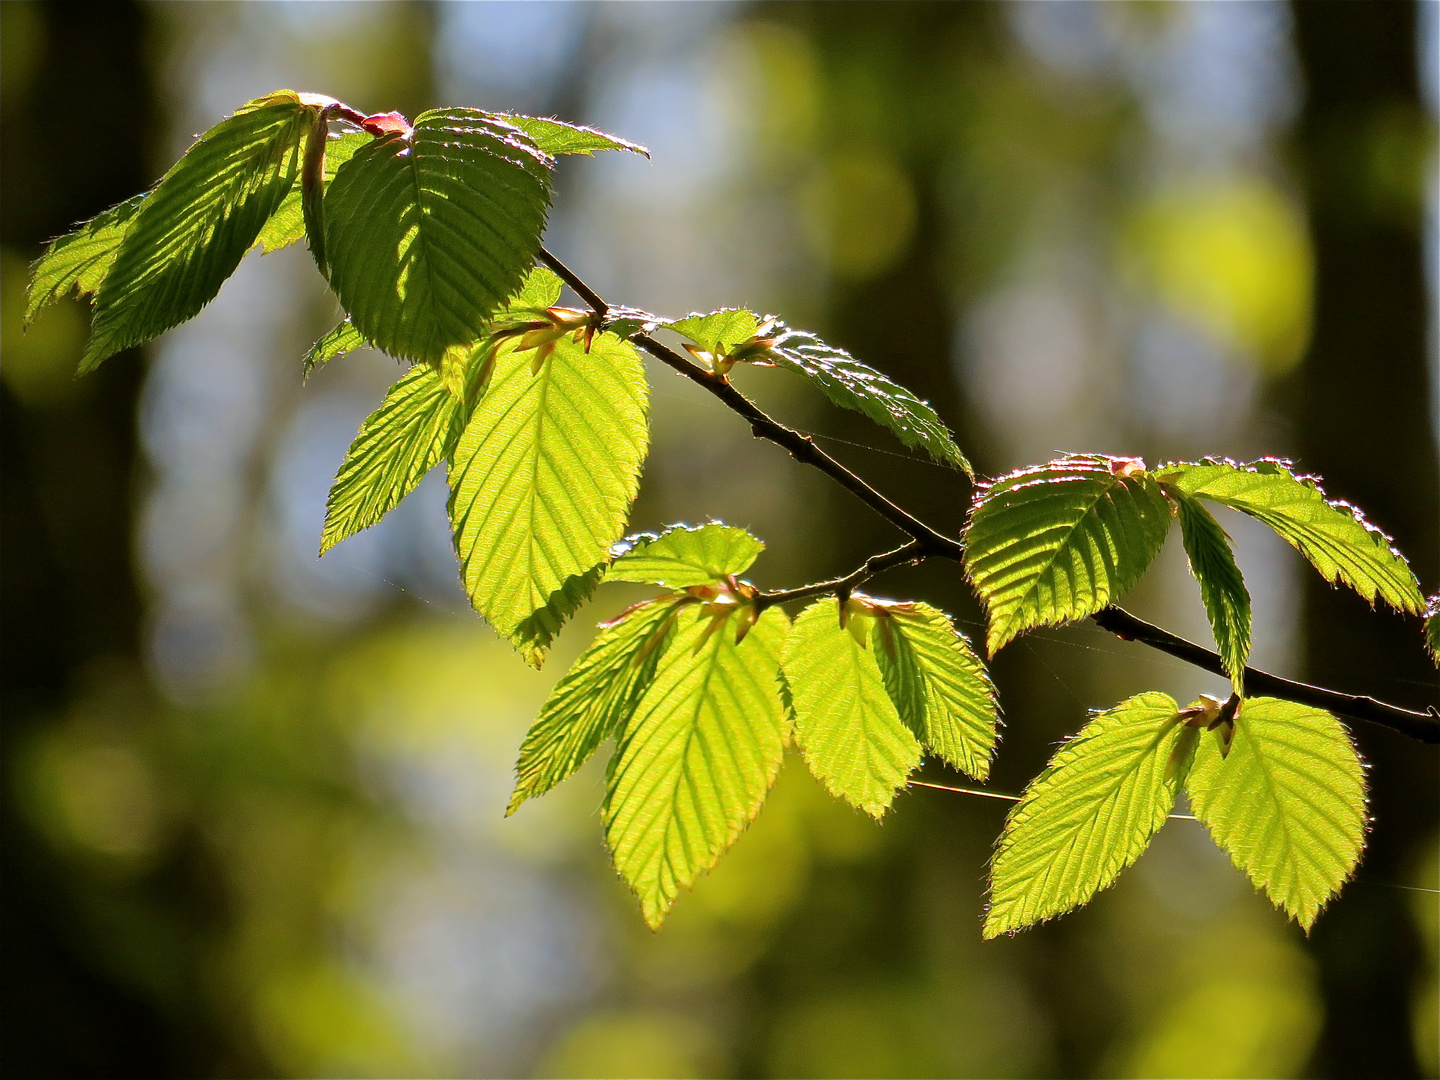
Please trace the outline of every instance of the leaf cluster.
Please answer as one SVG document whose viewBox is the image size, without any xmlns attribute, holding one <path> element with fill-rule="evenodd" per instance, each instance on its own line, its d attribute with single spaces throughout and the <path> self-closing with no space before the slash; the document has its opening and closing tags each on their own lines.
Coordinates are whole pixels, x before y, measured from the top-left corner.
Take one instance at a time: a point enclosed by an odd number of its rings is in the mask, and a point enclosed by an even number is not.
<svg viewBox="0 0 1440 1080">
<path fill-rule="evenodd" d="M 1233 694 L 1180 707 L 1163 693 L 1142 693 L 1099 715 L 1062 747 L 1010 814 L 993 861 L 985 935 L 1008 933 L 1081 905 L 1139 857 L 1184 791 L 1197 816 L 1259 889 L 1307 928 L 1353 870 L 1365 839 L 1364 772 L 1347 733 L 1328 711 L 1246 692 L 1252 605 L 1230 539 L 1208 506 L 1235 509 L 1271 527 L 1331 582 L 1425 620 L 1427 646 L 1440 663 L 1440 616 L 1387 536 L 1283 461 L 1146 463 L 1098 455 L 1070 455 L 978 484 L 962 542 L 940 537 L 822 454 L 817 461 L 910 534 L 911 543 L 836 581 L 766 596 L 743 578 L 765 546 L 745 530 L 715 522 L 623 538 L 649 446 L 649 385 L 637 344 L 744 409 L 751 426 L 800 454 L 804 439 L 753 408 L 728 381 L 739 364 L 787 370 L 972 482 L 972 465 L 932 406 L 847 352 L 776 318 L 733 307 L 671 319 L 605 304 L 541 247 L 555 155 L 645 149 L 602 132 L 557 120 L 463 108 L 365 115 L 327 97 L 281 90 L 249 103 L 202 135 L 155 186 L 56 239 L 35 266 L 25 317 L 70 293 L 93 298 L 93 333 L 79 365 L 82 373 L 196 315 L 252 247 L 267 252 L 304 240 L 345 315 L 303 358 L 304 374 L 366 346 L 411 363 L 360 428 L 329 493 L 320 553 L 381 520 L 433 469 L 444 465 L 459 574 L 474 608 L 535 667 L 565 625 L 606 581 L 648 585 L 659 591 L 606 624 L 555 687 L 521 747 L 508 814 L 562 782 L 609 742 L 602 820 L 614 863 L 653 928 L 757 815 L 791 746 L 830 793 L 879 818 L 927 754 L 983 782 L 998 741 L 999 703 L 985 663 L 946 614 L 923 602 L 879 599 L 855 587 L 906 558 L 958 557 L 987 614 L 990 656 L 1025 632 L 1101 614 L 1141 578 L 1176 522 Z M 589 309 L 560 307 L 563 277 Z M 690 362 L 650 336 L 662 332 L 681 342 Z M 812 600 L 790 620 L 783 602 Z"/>
</svg>

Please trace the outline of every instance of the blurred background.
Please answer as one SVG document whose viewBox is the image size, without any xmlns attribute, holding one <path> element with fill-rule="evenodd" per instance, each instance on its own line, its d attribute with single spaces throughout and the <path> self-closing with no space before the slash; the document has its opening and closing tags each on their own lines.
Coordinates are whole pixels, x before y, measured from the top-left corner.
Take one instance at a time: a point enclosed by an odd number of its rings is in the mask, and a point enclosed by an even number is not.
<svg viewBox="0 0 1440 1080">
<path fill-rule="evenodd" d="M 69 301 L 20 330 L 27 266 L 48 238 L 151 183 L 199 133 L 246 100 L 281 86 L 330 93 L 367 112 L 449 103 L 560 115 L 648 144 L 654 157 L 562 161 L 547 244 L 612 300 L 671 314 L 741 303 L 815 329 L 933 401 L 986 475 L 1075 450 L 1169 457 L 1290 455 L 1397 538 L 1429 594 L 1440 584 L 1440 482 L 1437 478 L 1437 4 L 1044 4 L 130 3 L 0 4 L 0 387 L 3 391 L 3 1070 L 13 1076 L 1435 1076 L 1437 1072 L 1437 752 L 1377 728 L 1354 731 L 1371 768 L 1373 829 L 1360 872 L 1307 938 L 1258 897 L 1194 822 L 1172 821 L 1137 866 L 1084 910 L 1009 940 L 980 941 L 984 869 L 1007 805 L 946 791 L 912 789 L 879 826 L 826 798 L 792 759 L 758 822 L 653 936 L 606 862 L 597 811 L 603 777 L 596 765 L 505 821 L 515 750 L 548 689 L 602 618 L 641 595 L 609 586 L 536 674 L 467 610 L 446 535 L 443 477 L 433 475 L 384 523 L 316 560 L 326 489 L 358 424 L 399 372 L 386 356 L 356 353 L 301 385 L 300 356 L 338 316 L 302 246 L 246 262 L 199 319 L 75 382 L 89 311 Z M 654 442 L 633 526 L 722 516 L 770 542 L 753 578 L 779 588 L 841 572 L 896 538 L 843 492 L 808 474 L 687 383 L 652 369 Z M 1420 708 L 1437 696 L 1417 625 L 1327 587 L 1281 541 L 1227 514 L 1254 600 L 1258 665 Z M 991 787 L 1017 792 L 1088 712 L 1143 690 L 1224 692 L 1218 680 L 1084 625 L 1027 636 L 994 664 L 1007 724 Z M 933 524 L 958 529 L 971 489 L 779 372 L 742 371 L 742 387 Z M 1127 604 L 1143 616 L 1209 643 L 1198 595 L 1176 537 Z M 875 591 L 932 600 L 978 635 L 978 610 L 951 566 L 892 572 Z M 933 761 L 923 778 L 958 782 Z"/>
</svg>

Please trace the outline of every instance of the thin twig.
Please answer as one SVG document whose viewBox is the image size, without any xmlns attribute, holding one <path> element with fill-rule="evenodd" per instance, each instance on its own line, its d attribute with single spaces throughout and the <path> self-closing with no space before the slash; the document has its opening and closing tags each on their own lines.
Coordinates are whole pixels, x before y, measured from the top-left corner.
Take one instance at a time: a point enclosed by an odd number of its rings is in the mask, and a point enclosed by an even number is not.
<svg viewBox="0 0 1440 1080">
<path fill-rule="evenodd" d="M 841 577 L 792 589 L 758 594 L 755 605 L 761 610 L 775 604 L 833 593 L 843 600 L 856 588 L 870 578 L 891 567 L 923 561 L 926 557 L 923 545 L 917 541 L 912 541 L 894 550 L 872 556 L 854 571 Z"/>
<path fill-rule="evenodd" d="M 796 460 L 819 469 L 912 539 L 893 551 L 877 554 L 846 577 L 760 596 L 763 606 L 833 592 L 840 595 L 882 570 L 905 563 L 917 563 L 933 557 L 962 562 L 965 547 L 908 513 L 816 446 L 811 438 L 772 419 L 723 377 L 688 360 L 642 331 L 629 335 L 630 340 L 680 374 L 701 386 L 750 424 L 753 433 L 786 449 Z M 1440 745 L 1440 709 L 1417 712 L 1362 695 L 1352 695 L 1288 679 L 1248 666 L 1245 672 L 1246 689 L 1317 707 L 1348 718 L 1385 727 L 1424 743 Z M 1112 604 L 1090 617 L 1097 625 L 1124 640 L 1136 641 L 1217 675 L 1227 674 L 1219 654 L 1145 621 Z M 607 314 L 610 306 L 564 263 L 542 247 L 538 257 L 600 316 Z"/>
</svg>

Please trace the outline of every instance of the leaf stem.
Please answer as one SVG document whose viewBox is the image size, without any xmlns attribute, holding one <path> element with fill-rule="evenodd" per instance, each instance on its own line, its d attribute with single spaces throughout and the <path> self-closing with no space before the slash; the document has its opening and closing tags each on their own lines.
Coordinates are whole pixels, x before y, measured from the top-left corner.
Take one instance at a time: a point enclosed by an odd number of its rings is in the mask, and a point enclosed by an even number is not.
<svg viewBox="0 0 1440 1080">
<path fill-rule="evenodd" d="M 965 548 L 959 541 L 943 535 L 894 503 L 817 446 L 812 439 L 774 420 L 741 393 L 725 377 L 693 363 L 642 331 L 629 335 L 630 340 L 669 367 L 698 384 L 749 423 L 755 436 L 778 444 L 796 460 L 820 470 L 912 539 L 898 549 L 871 556 L 864 564 L 844 577 L 759 596 L 761 607 L 832 592 L 840 596 L 882 570 L 935 557 L 962 562 Z M 1247 666 L 1244 684 L 1249 691 L 1314 706 L 1354 720 L 1382 726 L 1426 744 L 1440 745 L 1440 711 L 1434 706 L 1420 713 L 1362 695 L 1352 695 L 1289 679 Z M 1136 641 L 1219 676 L 1228 675 L 1220 655 L 1145 621 L 1112 604 L 1091 616 L 1095 624 L 1124 640 Z M 569 267 L 542 246 L 537 258 L 558 275 L 591 309 L 603 317 L 609 312 L 609 305 Z"/>
</svg>

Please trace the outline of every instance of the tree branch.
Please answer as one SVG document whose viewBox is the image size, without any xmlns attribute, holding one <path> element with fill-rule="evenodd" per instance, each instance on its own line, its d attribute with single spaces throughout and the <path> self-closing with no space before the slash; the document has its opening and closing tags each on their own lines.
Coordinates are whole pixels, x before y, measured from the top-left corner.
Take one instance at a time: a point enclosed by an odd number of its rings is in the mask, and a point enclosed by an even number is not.
<svg viewBox="0 0 1440 1080">
<path fill-rule="evenodd" d="M 871 556 L 858 568 L 845 576 L 792 589 L 758 594 L 756 604 L 759 610 L 775 604 L 833 593 L 843 602 L 856 587 L 877 574 L 889 568 L 908 563 L 918 563 L 927 557 L 923 545 L 917 541 L 912 541 L 892 551 Z"/>
<path fill-rule="evenodd" d="M 798 461 L 817 468 L 911 538 L 910 542 L 892 551 L 871 556 L 864 564 L 844 577 L 759 596 L 760 607 L 833 592 L 839 597 L 886 568 L 936 557 L 962 562 L 965 548 L 958 540 L 945 536 L 898 506 L 816 446 L 812 439 L 772 419 L 719 374 L 691 362 L 644 332 L 630 334 L 630 340 L 682 375 L 701 386 L 749 423 L 755 436 L 778 444 Z M 1319 708 L 1355 720 L 1386 727 L 1421 742 L 1440 745 L 1440 709 L 1416 712 L 1363 695 L 1352 695 L 1284 678 L 1258 669 L 1246 667 L 1245 688 Z M 1145 621 L 1112 604 L 1090 617 L 1097 625 L 1124 640 L 1134 640 L 1219 676 L 1227 673 L 1218 654 Z M 602 318 L 610 311 L 608 304 L 559 259 L 541 246 L 538 257 Z"/>
</svg>

